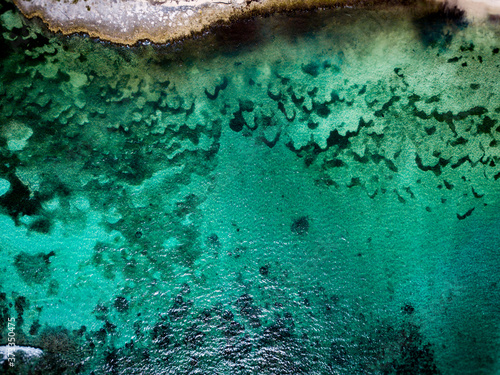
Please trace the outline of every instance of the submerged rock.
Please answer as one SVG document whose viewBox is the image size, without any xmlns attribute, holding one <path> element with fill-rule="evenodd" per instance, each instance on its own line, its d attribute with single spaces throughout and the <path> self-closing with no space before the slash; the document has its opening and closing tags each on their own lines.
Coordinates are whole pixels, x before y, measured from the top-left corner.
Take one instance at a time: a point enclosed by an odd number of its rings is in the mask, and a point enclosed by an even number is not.
<svg viewBox="0 0 500 375">
<path fill-rule="evenodd" d="M 42 284 L 50 277 L 51 273 L 49 266 L 51 262 L 50 258 L 56 254 L 52 250 L 49 254 L 39 253 L 31 255 L 25 252 L 22 252 L 15 256 L 14 260 L 14 264 L 21 278 L 28 284 Z"/>
<path fill-rule="evenodd" d="M 309 220 L 307 216 L 303 216 L 294 220 L 291 226 L 291 232 L 300 235 L 305 235 L 308 233 L 309 229 Z"/>
</svg>

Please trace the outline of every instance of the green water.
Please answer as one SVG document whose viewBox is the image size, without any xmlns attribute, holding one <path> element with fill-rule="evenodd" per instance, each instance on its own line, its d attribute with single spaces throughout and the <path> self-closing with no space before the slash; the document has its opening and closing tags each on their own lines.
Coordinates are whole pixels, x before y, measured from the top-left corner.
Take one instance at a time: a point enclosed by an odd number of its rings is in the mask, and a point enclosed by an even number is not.
<svg viewBox="0 0 500 375">
<path fill-rule="evenodd" d="M 0 7 L 2 25 L 0 90 L 0 346 L 8 342 L 8 318 L 15 318 L 16 344 L 41 348 L 44 356 L 30 359 L 17 352 L 14 367 L 4 360 L 0 374 L 500 374 L 500 224 L 500 26 L 494 23 L 469 25 L 455 12 L 434 13 L 413 8 L 335 10 L 252 19 L 173 46 L 117 47 L 78 36 L 66 38 L 48 33 L 37 22 L 23 20 L 8 2 Z"/>
</svg>

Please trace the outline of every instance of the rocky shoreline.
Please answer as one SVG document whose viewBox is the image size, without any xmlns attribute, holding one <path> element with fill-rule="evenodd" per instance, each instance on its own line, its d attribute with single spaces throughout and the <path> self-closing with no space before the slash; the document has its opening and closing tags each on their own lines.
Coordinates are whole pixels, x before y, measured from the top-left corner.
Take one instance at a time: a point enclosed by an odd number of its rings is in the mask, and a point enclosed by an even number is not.
<svg viewBox="0 0 500 375">
<path fill-rule="evenodd" d="M 115 43 L 132 45 L 142 40 L 160 44 L 201 32 L 209 26 L 219 22 L 228 22 L 234 19 L 255 14 L 272 12 L 277 10 L 306 9 L 319 7 L 342 6 L 349 5 L 350 0 L 262 0 L 258 1 L 246 0 L 204 0 L 184 1 L 160 0 L 155 1 L 139 0 L 115 0 L 111 1 L 93 0 L 14 0 L 15 4 L 27 18 L 39 17 L 46 23 L 51 31 L 67 34 L 78 33 L 85 33 L 91 36 Z"/>
<path fill-rule="evenodd" d="M 327 7 L 335 7 L 386 4 L 395 5 L 399 4 L 404 5 L 404 1 L 371 0 L 367 1 L 343 0 L 180 0 L 114 0 L 110 1 L 96 0 L 13 0 L 15 4 L 27 18 L 40 17 L 51 31 L 65 34 L 82 33 L 104 40 L 120 44 L 131 45 L 141 41 L 148 41 L 161 44 L 202 32 L 212 25 L 219 23 L 226 23 L 239 18 L 281 11 Z M 459 6 L 472 16 L 483 18 L 492 14 L 500 14 L 500 6 L 493 1 L 481 0 L 459 0 L 449 6 Z M 430 0 L 430 4 L 436 6 L 436 2 Z"/>
</svg>

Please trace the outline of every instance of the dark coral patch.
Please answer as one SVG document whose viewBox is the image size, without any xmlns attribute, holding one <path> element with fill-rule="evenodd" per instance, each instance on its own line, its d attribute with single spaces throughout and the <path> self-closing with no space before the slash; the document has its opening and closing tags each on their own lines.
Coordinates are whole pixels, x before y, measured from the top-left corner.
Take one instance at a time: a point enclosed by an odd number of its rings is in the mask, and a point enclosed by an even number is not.
<svg viewBox="0 0 500 375">
<path fill-rule="evenodd" d="M 179 295 L 175 298 L 173 306 L 169 309 L 168 314 L 171 320 L 174 321 L 181 319 L 187 315 L 191 306 L 193 302 L 189 300 L 188 301 L 184 301 L 183 296 Z"/>
<path fill-rule="evenodd" d="M 309 225 L 309 220 L 307 216 L 303 216 L 294 220 L 291 226 L 291 230 L 293 234 L 294 233 L 298 235 L 305 235 L 308 233 L 310 224 Z"/>
<path fill-rule="evenodd" d="M 28 284 L 43 284 L 47 280 L 50 275 L 51 271 L 49 267 L 50 263 L 50 257 L 55 256 L 55 254 L 52 250 L 50 253 L 46 254 L 40 252 L 33 255 L 23 252 L 22 252 L 15 256 L 14 260 L 14 264 L 21 278 Z"/>
<path fill-rule="evenodd" d="M 115 300 L 114 302 L 114 306 L 118 312 L 122 313 L 127 311 L 129 308 L 129 302 L 126 298 L 122 296 L 118 296 Z"/>
<path fill-rule="evenodd" d="M 3 206 L 9 215 L 16 221 L 20 215 L 34 215 L 38 213 L 41 208 L 41 201 L 35 197 L 32 197 L 29 188 L 19 180 L 16 176 L 12 176 L 9 180 L 11 186 L 9 191 L 4 196 L 0 197 L 0 206 Z"/>
</svg>

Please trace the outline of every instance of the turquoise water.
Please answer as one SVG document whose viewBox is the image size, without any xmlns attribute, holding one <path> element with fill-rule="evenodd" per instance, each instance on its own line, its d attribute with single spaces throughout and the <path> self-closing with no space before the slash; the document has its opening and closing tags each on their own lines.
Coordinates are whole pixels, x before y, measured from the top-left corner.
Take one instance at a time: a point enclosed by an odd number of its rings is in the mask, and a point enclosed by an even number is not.
<svg viewBox="0 0 500 375">
<path fill-rule="evenodd" d="M 0 373 L 15 374 L 500 374 L 500 251 L 500 143 L 500 28 L 497 23 L 469 24 L 458 13 L 409 8 L 328 10 L 250 19 L 171 46 L 118 47 L 79 36 L 64 37 L 47 33 L 38 23 L 22 19 L 8 2 L 0 7 L 2 25 L 0 87 L 0 346 L 8 342 L 7 318 L 15 318 L 16 344 L 43 349 L 43 357 L 29 359 L 18 352 L 13 368 L 4 360 Z"/>
</svg>

